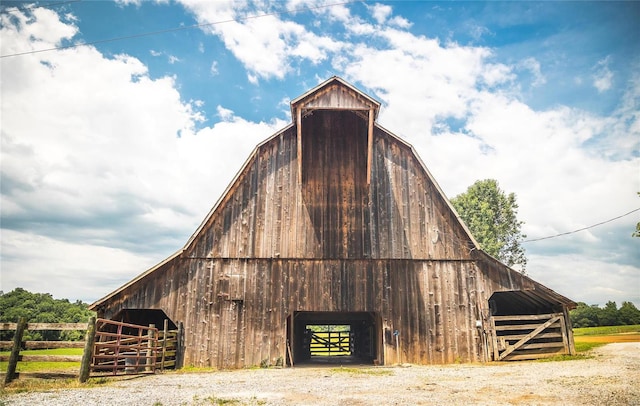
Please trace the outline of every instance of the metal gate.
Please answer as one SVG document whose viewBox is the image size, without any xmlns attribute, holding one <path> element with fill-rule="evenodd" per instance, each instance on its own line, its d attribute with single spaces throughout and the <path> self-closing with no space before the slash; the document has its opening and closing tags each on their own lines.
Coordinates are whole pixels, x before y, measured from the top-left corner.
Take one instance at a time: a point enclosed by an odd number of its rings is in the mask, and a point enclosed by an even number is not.
<svg viewBox="0 0 640 406">
<path fill-rule="evenodd" d="M 347 356 L 352 354 L 352 335 L 350 331 L 341 331 L 339 332 L 312 332 L 310 339 L 310 352 L 311 356 Z"/>
<path fill-rule="evenodd" d="M 97 319 L 95 333 L 95 341 L 93 347 L 90 369 L 94 376 L 107 374 L 112 375 L 153 373 L 158 369 L 170 368 L 175 367 L 178 347 L 178 335 L 177 331 L 158 330 L 154 325 L 145 326 L 103 319 Z"/>
<path fill-rule="evenodd" d="M 552 314 L 526 315 L 492 316 L 490 320 L 491 347 L 493 360 L 498 361 L 535 359 L 570 353 L 564 316 L 561 312 Z"/>
</svg>

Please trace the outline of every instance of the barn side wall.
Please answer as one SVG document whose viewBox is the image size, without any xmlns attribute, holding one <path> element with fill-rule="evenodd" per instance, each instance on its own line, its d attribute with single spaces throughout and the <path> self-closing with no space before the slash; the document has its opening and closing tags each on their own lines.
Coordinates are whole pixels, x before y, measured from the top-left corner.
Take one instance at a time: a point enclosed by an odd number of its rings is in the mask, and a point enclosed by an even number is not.
<svg viewBox="0 0 640 406">
<path fill-rule="evenodd" d="M 405 362 L 423 364 L 438 364 L 459 361 L 481 361 L 482 351 L 479 330 L 474 326 L 480 314 L 477 304 L 482 283 L 481 276 L 471 261 L 349 260 L 216 259 L 200 260 L 184 258 L 169 264 L 138 283 L 135 288 L 117 295 L 109 306 L 97 310 L 106 318 L 123 308 L 160 308 L 174 321 L 183 323 L 185 335 L 185 365 L 211 366 L 221 368 L 237 368 L 259 364 L 265 359 L 271 362 L 286 355 L 286 318 L 295 311 L 374 312 L 382 319 L 383 363 Z M 399 330 L 399 354 L 391 334 Z"/>
</svg>

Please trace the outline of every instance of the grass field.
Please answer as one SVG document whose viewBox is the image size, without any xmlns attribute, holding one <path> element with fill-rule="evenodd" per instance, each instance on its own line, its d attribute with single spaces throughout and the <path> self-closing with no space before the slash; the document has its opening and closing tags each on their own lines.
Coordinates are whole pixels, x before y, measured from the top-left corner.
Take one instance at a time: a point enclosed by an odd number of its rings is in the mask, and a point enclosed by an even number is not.
<svg viewBox="0 0 640 406">
<path fill-rule="evenodd" d="M 624 326 L 607 326 L 599 327 L 573 328 L 575 346 L 577 352 L 585 352 L 594 348 L 600 346 L 610 343 L 621 342 L 640 342 L 640 325 L 628 325 Z"/>
<path fill-rule="evenodd" d="M 70 372 L 79 371 L 80 366 L 80 362 L 36 362 L 22 361 L 17 364 L 16 371 L 28 373 L 33 372 Z M 60 349 L 30 350 L 24 350 L 19 353 L 22 355 L 73 355 L 75 356 L 83 354 L 83 348 L 62 348 Z M 3 373 L 7 371 L 8 362 L 0 362 L 0 369 Z M 6 356 L 10 356 L 10 351 L 1 351 L 0 355 Z"/>
</svg>

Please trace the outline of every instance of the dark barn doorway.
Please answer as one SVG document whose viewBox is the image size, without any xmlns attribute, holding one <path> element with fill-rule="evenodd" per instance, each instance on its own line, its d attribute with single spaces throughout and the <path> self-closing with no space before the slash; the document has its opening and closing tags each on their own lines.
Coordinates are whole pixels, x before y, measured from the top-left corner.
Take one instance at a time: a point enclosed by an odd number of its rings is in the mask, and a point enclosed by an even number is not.
<svg viewBox="0 0 640 406">
<path fill-rule="evenodd" d="M 301 311 L 289 316 L 287 326 L 287 336 L 289 348 L 288 363 L 289 365 L 293 356 L 293 365 L 306 364 L 328 365 L 337 364 L 369 364 L 380 363 L 381 323 L 378 316 L 371 312 L 305 312 Z"/>
<path fill-rule="evenodd" d="M 166 314 L 162 309 L 123 309 L 115 315 L 112 319 L 113 320 L 131 324 L 147 326 L 153 324 L 157 329 L 162 329 L 164 325 L 164 321 L 168 319 L 168 329 L 173 330 L 178 329 L 176 325 Z"/>
</svg>

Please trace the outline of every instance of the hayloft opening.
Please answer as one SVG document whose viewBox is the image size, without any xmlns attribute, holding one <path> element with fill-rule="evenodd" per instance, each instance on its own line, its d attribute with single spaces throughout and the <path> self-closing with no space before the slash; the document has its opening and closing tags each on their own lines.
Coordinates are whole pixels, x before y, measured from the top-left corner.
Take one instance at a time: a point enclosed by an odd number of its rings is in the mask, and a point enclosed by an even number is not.
<svg viewBox="0 0 640 406">
<path fill-rule="evenodd" d="M 289 357 L 293 356 L 294 365 L 305 364 L 329 365 L 338 364 L 373 364 L 376 360 L 380 361 L 379 352 L 379 347 L 381 331 L 379 317 L 375 313 L 367 312 L 295 312 L 288 320 L 287 331 L 291 352 Z M 291 359 L 287 360 L 291 365 Z"/>
</svg>

